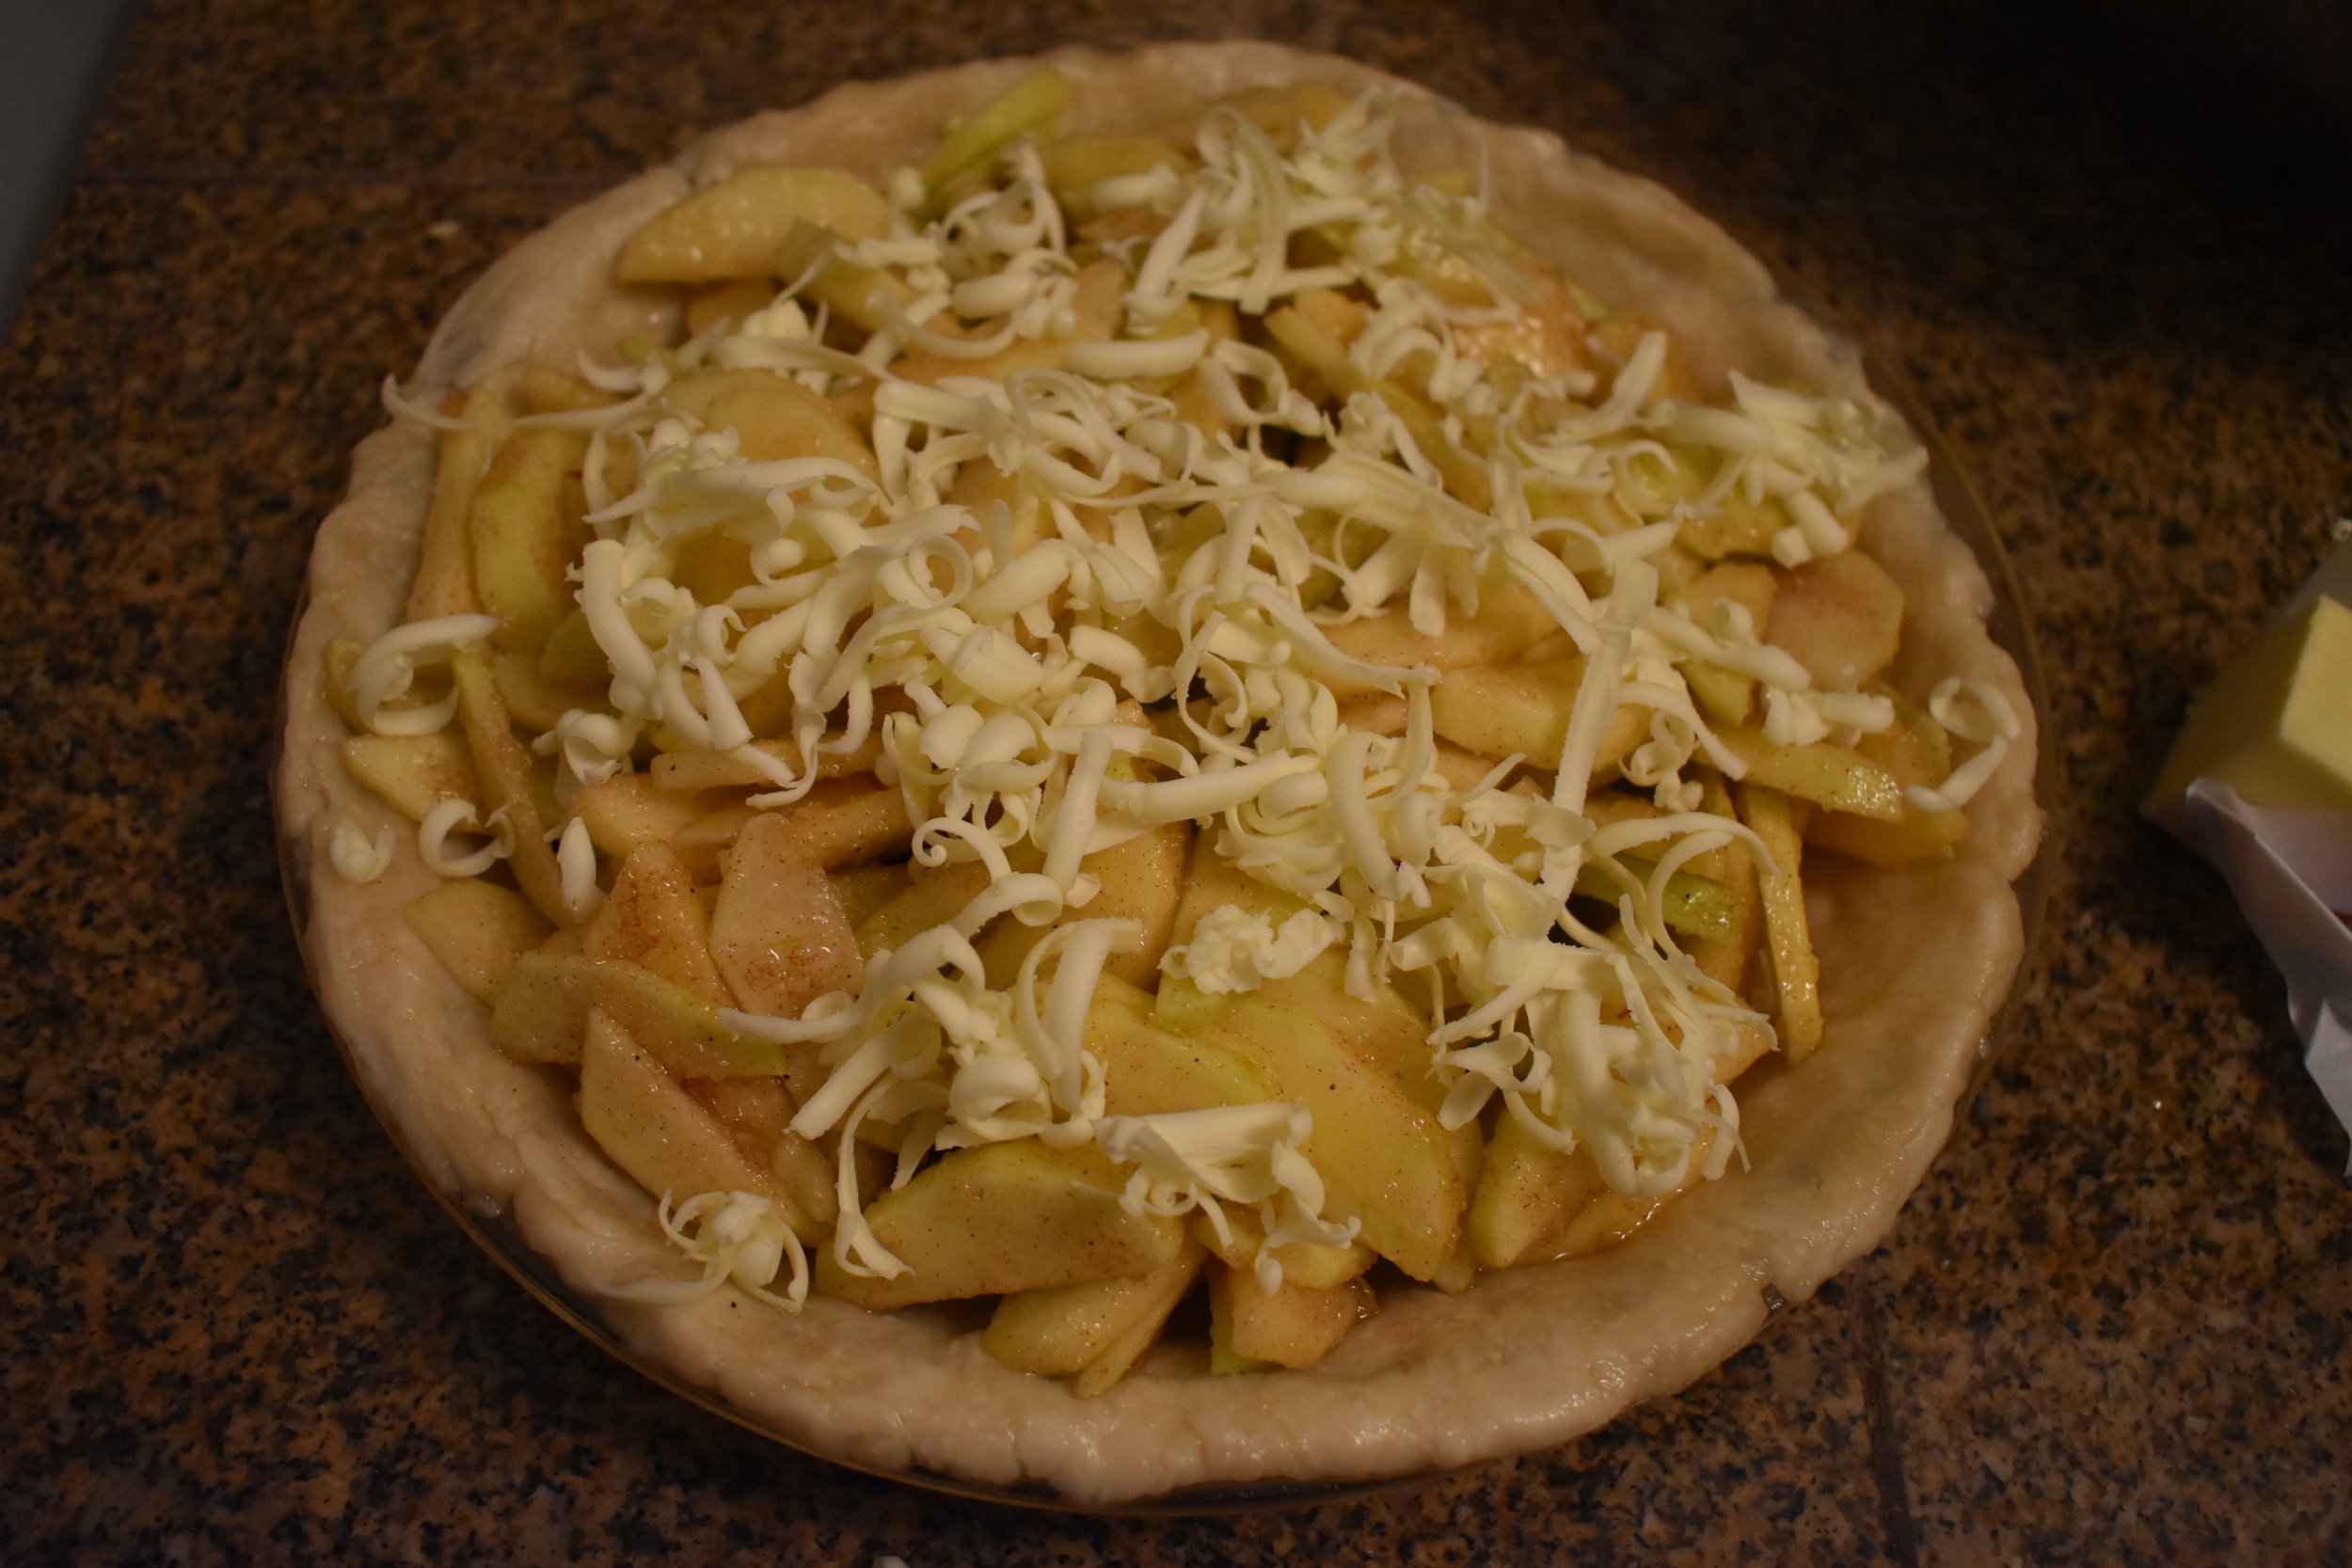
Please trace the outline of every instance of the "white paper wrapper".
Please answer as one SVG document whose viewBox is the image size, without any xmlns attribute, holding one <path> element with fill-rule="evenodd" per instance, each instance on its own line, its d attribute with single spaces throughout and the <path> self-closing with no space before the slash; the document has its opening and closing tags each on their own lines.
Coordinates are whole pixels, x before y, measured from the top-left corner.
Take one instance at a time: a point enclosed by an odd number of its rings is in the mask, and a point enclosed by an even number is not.
<svg viewBox="0 0 2352 1568">
<path fill-rule="evenodd" d="M 2158 813 L 2160 820 L 2224 875 L 2257 938 L 2287 979 L 2290 1013 L 2306 1048 L 2305 1066 L 2340 1121 L 2352 1131 L 2352 931 L 2336 911 L 2352 911 L 2352 813 L 2265 809 L 2246 804 L 2229 785 L 2208 778 L 2196 781 L 2176 807 Z"/>
</svg>

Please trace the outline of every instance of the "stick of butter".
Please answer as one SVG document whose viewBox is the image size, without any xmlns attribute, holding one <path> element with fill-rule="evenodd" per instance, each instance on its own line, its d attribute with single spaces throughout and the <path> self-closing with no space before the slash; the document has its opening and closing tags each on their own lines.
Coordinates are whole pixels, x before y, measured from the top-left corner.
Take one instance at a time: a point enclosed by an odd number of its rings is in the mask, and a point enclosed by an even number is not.
<svg viewBox="0 0 2352 1568">
<path fill-rule="evenodd" d="M 2352 811 L 2352 608 L 2322 593 L 2266 631 L 2197 698 L 2143 810 L 2169 822 L 2191 783 L 2203 776 L 2229 784 L 2245 801 L 2258 807 Z"/>
<path fill-rule="evenodd" d="M 2352 1129 L 2352 541 L 2338 547 L 2272 625 L 2198 697 L 2144 810 L 2221 872 L 2258 939 L 2286 978 L 2289 1014 L 2305 1047 L 2305 1067 L 2340 1121 Z"/>
</svg>

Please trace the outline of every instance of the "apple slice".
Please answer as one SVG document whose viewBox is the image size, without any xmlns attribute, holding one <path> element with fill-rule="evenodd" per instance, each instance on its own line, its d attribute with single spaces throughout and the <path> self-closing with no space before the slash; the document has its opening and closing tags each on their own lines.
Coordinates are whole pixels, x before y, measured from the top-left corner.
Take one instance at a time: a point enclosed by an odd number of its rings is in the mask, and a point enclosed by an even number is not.
<svg viewBox="0 0 2352 1568">
<path fill-rule="evenodd" d="M 454 797 L 480 803 L 481 792 L 469 752 L 463 737 L 446 731 L 423 736 L 355 736 L 342 741 L 342 755 L 349 772 L 397 811 L 419 822 L 442 800 Z"/>
<path fill-rule="evenodd" d="M 856 937 L 861 953 L 868 958 L 881 949 L 896 950 L 914 936 L 951 920 L 990 884 L 988 866 L 974 861 L 950 863 L 937 867 L 915 866 L 909 874 L 907 887 L 856 925 Z"/>
<path fill-rule="evenodd" d="M 1199 1031 L 1199 1037 L 1237 1052 L 1254 1062 L 1274 1082 L 1271 1099 L 1305 1106 L 1314 1122 L 1304 1150 L 1327 1183 L 1327 1214 L 1360 1220 L 1362 1241 L 1413 1277 L 1426 1281 L 1437 1275 L 1454 1252 L 1466 1194 L 1448 1135 L 1430 1114 L 1409 1101 L 1388 1073 L 1365 1061 L 1311 1014 L 1246 995 L 1228 1003 Z"/>
<path fill-rule="evenodd" d="M 439 434 L 435 483 L 404 620 L 414 621 L 478 611 L 481 607 L 475 588 L 469 523 L 476 490 L 491 451 L 495 425 L 505 414 L 500 395 L 486 388 L 478 387 L 449 394 L 443 412 L 469 423 Z"/>
<path fill-rule="evenodd" d="M 1200 1261 L 1197 1251 L 1147 1277 L 1144 1301 L 1125 1326 L 1072 1381 L 1072 1393 L 1084 1400 L 1098 1397 L 1116 1385 L 1156 1340 L 1163 1325 L 1200 1272 Z"/>
<path fill-rule="evenodd" d="M 654 782 L 666 789 L 772 788 L 773 773 L 731 752 L 685 751 L 662 753 L 652 760 L 648 771 Z M 818 760 L 818 777 L 825 780 L 872 773 L 882 752 L 879 725 L 865 744 L 849 752 L 820 752 Z M 795 739 L 781 736 L 751 743 L 797 774 L 802 768 L 802 756 Z"/>
<path fill-rule="evenodd" d="M 724 1122 L 747 1161 L 763 1169 L 813 1217 L 829 1226 L 838 1212 L 833 1164 L 821 1148 L 790 1130 L 789 1122 L 798 1106 L 783 1081 L 766 1077 L 685 1080 L 688 1092 Z"/>
<path fill-rule="evenodd" d="M 873 915 L 908 888 L 913 863 L 899 863 L 844 867 L 827 874 L 842 911 L 853 928 Z"/>
<path fill-rule="evenodd" d="M 601 1008 L 588 1012 L 580 1055 L 580 1112 L 586 1130 L 610 1158 L 649 1193 L 680 1201 L 709 1192 L 749 1192 L 769 1198 L 797 1236 L 806 1243 L 818 1240 L 824 1229 L 771 1174 L 745 1158 L 723 1119 L 694 1099 L 654 1053 L 643 1048 Z"/>
<path fill-rule="evenodd" d="M 1081 869 L 1100 879 L 1100 893 L 1083 908 L 1066 909 L 1053 925 L 1030 927 L 1011 919 L 999 920 L 977 945 L 992 986 L 1009 990 L 1027 953 L 1057 925 L 1085 919 L 1120 918 L 1134 920 L 1143 928 L 1143 945 L 1136 951 L 1112 954 L 1103 972 L 1138 987 L 1153 982 L 1177 916 L 1193 843 L 1193 830 L 1189 821 L 1160 825 L 1113 847 L 1084 857 Z M 1138 776 L 1130 765 L 1122 772 L 1129 781 Z M 1122 769 L 1115 765 L 1110 777 L 1121 778 Z"/>
<path fill-rule="evenodd" d="M 504 810 L 513 833 L 513 848 L 507 863 L 525 895 L 558 927 L 579 923 L 564 899 L 561 872 L 545 835 L 548 819 L 554 815 L 548 779 L 535 768 L 532 755 L 516 737 L 509 713 L 497 689 L 492 665 L 479 648 L 465 648 L 455 654 L 451 663 L 459 703 L 459 720 L 482 789 L 477 802 L 494 812 Z"/>
<path fill-rule="evenodd" d="M 492 1037 L 509 1057 L 526 1063 L 577 1064 L 589 1011 L 599 1008 L 674 1072 L 691 1077 L 777 1076 L 787 1066 L 782 1048 L 769 1041 L 736 1035 L 719 1022 L 712 1007 L 694 993 L 634 962 L 542 951 L 522 955 L 500 983 L 493 999 Z"/>
<path fill-rule="evenodd" d="M 1792 654 L 1822 687 L 1851 690 L 1891 664 L 1898 651 L 1905 600 L 1900 587 L 1873 559 L 1858 550 L 1848 550 L 1778 573 L 1778 592 L 1772 600 L 1766 641 Z"/>
<path fill-rule="evenodd" d="M 1556 768 L 1566 736 L 1582 673 L 1582 659 L 1571 657 L 1544 663 L 1472 667 L 1450 673 L 1431 689 L 1432 719 L 1437 735 L 1476 755 L 1497 759 L 1516 753 L 1525 756 L 1532 768 Z M 1618 763 L 1647 736 L 1651 710 L 1626 704 L 1615 708 L 1595 755 L 1596 769 Z"/>
<path fill-rule="evenodd" d="M 1821 1042 L 1824 1025 L 1820 997 L 1818 958 L 1812 945 L 1801 876 L 1803 844 L 1791 817 L 1788 795 L 1760 784 L 1741 783 L 1739 797 L 1742 816 L 1771 855 L 1774 869 L 1757 874 L 1765 932 L 1775 985 L 1781 1042 L 1791 1063 L 1802 1060 Z"/>
<path fill-rule="evenodd" d="M 1330 627 L 1327 637 L 1341 652 L 1370 663 L 1404 668 L 1424 665 L 1445 672 L 1473 667 L 1503 664 L 1559 630 L 1558 623 L 1527 588 L 1498 570 L 1488 572 L 1479 585 L 1479 612 L 1475 615 L 1449 614 L 1445 630 L 1431 636 L 1414 630 L 1408 610 L 1401 608 Z M 1351 688 L 1340 683 L 1333 688 L 1343 694 Z"/>
<path fill-rule="evenodd" d="M 870 446 L 826 399 L 775 372 L 758 368 L 707 372 L 680 379 L 663 393 L 664 404 L 713 429 L 729 428 L 737 432 L 741 457 L 755 462 L 804 457 L 832 458 L 879 481 L 880 474 Z"/>
<path fill-rule="evenodd" d="M 1107 975 L 1099 982 L 1084 1030 L 1084 1048 L 1103 1065 L 1106 1115 L 1139 1117 L 1264 1102 L 1276 1098 L 1269 1076 L 1250 1054 L 1200 1035 L 1181 1035 L 1161 1027 L 1152 1013 L 1152 997 L 1126 983 Z"/>
<path fill-rule="evenodd" d="M 1890 822 L 1833 811 L 1817 812 L 1803 829 L 1806 843 L 1843 853 L 1884 869 L 1899 869 L 1945 855 L 1966 836 L 1968 822 L 1964 811 L 1924 813 L 1904 798 L 1900 818 Z M 1878 685 L 1877 692 L 1891 699 L 1897 721 L 1884 731 L 1858 737 L 1853 748 L 1857 753 L 1883 768 L 1904 785 L 1938 786 L 1951 771 L 1951 747 L 1949 734 L 1927 712 L 1898 692 Z"/>
<path fill-rule="evenodd" d="M 801 295 L 806 305 L 827 309 L 833 316 L 871 333 L 888 325 L 889 314 L 876 307 L 876 294 L 883 295 L 902 309 L 916 298 L 907 282 L 894 273 L 847 261 L 835 250 L 848 236 L 820 222 L 800 219 L 788 229 L 777 245 L 771 264 L 774 277 L 809 277 Z"/>
<path fill-rule="evenodd" d="M 685 308 L 687 336 L 691 339 L 722 321 L 739 323 L 752 313 L 770 306 L 777 293 L 775 280 L 769 277 L 726 279 L 690 288 Z"/>
<path fill-rule="evenodd" d="M 939 145 L 920 168 L 933 217 L 946 210 L 950 187 L 984 172 L 1020 135 L 1048 131 L 1070 102 L 1072 91 L 1068 79 L 1050 67 L 1040 67 L 1019 77 L 1006 91 L 948 126 Z"/>
<path fill-rule="evenodd" d="M 1375 981 L 1371 999 L 1355 998 L 1345 988 L 1345 955 L 1336 948 L 1318 957 L 1294 976 L 1263 982 L 1257 994 L 1264 1003 L 1318 1019 L 1357 1058 L 1375 1069 L 1435 1125 L 1449 1086 L 1434 1070 L 1434 1053 L 1427 1037 L 1432 1028 L 1424 1012 L 1387 981 Z M 1439 1128 L 1463 1193 L 1476 1190 L 1485 1159 L 1485 1143 L 1479 1127 L 1473 1120 L 1448 1132 Z M 1470 1281 L 1457 1271 L 1432 1275 L 1432 1281 L 1453 1290 Z"/>
<path fill-rule="evenodd" d="M 1095 186 L 1104 180 L 1120 176 L 1145 174 L 1163 163 L 1173 168 L 1184 167 L 1186 156 L 1164 137 L 1147 135 L 1118 135 L 1095 133 L 1061 135 L 1044 143 L 1039 149 L 1048 185 L 1064 211 L 1065 221 L 1075 227 L 1096 215 L 1090 198 Z"/>
<path fill-rule="evenodd" d="M 1505 1115 L 1487 1147 L 1485 1166 L 1468 1217 L 1468 1231 L 1477 1263 L 1487 1270 L 1516 1266 L 1608 1190 L 1589 1154 L 1557 1152 L 1525 1131 L 1515 1117 Z"/>
<path fill-rule="evenodd" d="M 1117 1199 L 1127 1174 L 1089 1146 L 1057 1150 L 1032 1138 L 956 1149 L 871 1204 L 864 1214 L 877 1240 L 910 1267 L 892 1280 L 850 1275 L 828 1250 L 817 1261 L 814 1290 L 870 1309 L 886 1310 L 919 1303 L 1022 1291 L 1102 1279 L 1144 1277 L 1184 1256 L 1185 1236 L 1179 1221 L 1150 1213 L 1129 1214 Z"/>
<path fill-rule="evenodd" d="M 470 878 L 447 880 L 405 907 L 404 919 L 435 957 L 476 1000 L 490 1004 L 501 980 L 522 956 L 539 946 L 550 933 L 549 924 L 524 897 L 503 886 Z"/>
<path fill-rule="evenodd" d="M 1792 521 L 1776 499 L 1751 499 L 1740 486 L 1735 485 L 1721 497 L 1713 510 L 1703 515 L 1687 511 L 1677 527 L 1677 543 L 1710 562 L 1727 556 L 1769 556 L 1773 538 Z M 1688 467 L 1712 467 L 1712 459 L 1688 449 L 1677 449 L 1677 462 Z"/>
<path fill-rule="evenodd" d="M 1278 1244 L 1273 1250 L 1273 1259 L 1280 1265 L 1285 1280 L 1306 1287 L 1330 1288 L 1363 1275 L 1376 1259 L 1376 1255 L 1359 1240 L 1343 1246 L 1303 1242 Z M 1252 1271 L 1264 1235 L 1255 1211 L 1230 1206 L 1224 1212 L 1226 1234 L 1221 1238 L 1205 1213 L 1197 1213 L 1187 1222 L 1195 1239 L 1226 1267 L 1247 1274 Z"/>
<path fill-rule="evenodd" d="M 713 792 L 665 788 L 646 774 L 620 773 L 580 788 L 572 799 L 571 812 L 585 823 L 595 847 L 607 855 L 624 859 L 647 844 L 670 840 L 734 798 Z"/>
<path fill-rule="evenodd" d="M 854 241 L 878 238 L 889 230 L 889 206 L 873 188 L 846 170 L 756 164 L 746 166 L 658 214 L 631 236 L 619 256 L 615 275 L 622 283 L 693 283 L 769 276 L 780 243 L 799 221 L 821 224 Z"/>
<path fill-rule="evenodd" d="M 1377 1297 L 1360 1277 L 1327 1288 L 1311 1287 L 1285 1280 L 1274 1292 L 1264 1292 L 1249 1274 L 1218 1264 L 1209 1270 L 1211 1315 L 1211 1371 L 1220 1373 L 1253 1371 L 1275 1366 L 1304 1370 L 1324 1360 L 1360 1319 L 1377 1310 Z"/>
<path fill-rule="evenodd" d="M 723 877 L 710 920 L 709 947 L 719 974 L 745 1011 L 796 1019 L 813 998 L 830 991 L 858 992 L 866 969 L 854 934 L 820 863 L 788 817 L 763 812 L 747 822 L 723 858 Z"/>
<path fill-rule="evenodd" d="M 1719 731 L 1719 739 L 1747 765 L 1747 781 L 1836 811 L 1846 812 L 1889 823 L 1900 822 L 1905 805 L 1901 785 L 1891 772 L 1854 750 L 1826 742 L 1791 746 L 1778 745 L 1756 731 L 1737 728 Z"/>
<path fill-rule="evenodd" d="M 1114 1384 L 1154 1336 L 1200 1270 L 1201 1252 L 1189 1247 L 1179 1259 L 1141 1277 L 1090 1281 L 1012 1293 L 1002 1297 L 982 1338 L 983 1347 L 1000 1363 L 1016 1370 L 1052 1377 L 1079 1375 L 1098 1368 L 1092 1386 L 1077 1390 L 1088 1396 Z M 1108 1354 L 1139 1338 L 1136 1351 L 1115 1362 Z"/>
<path fill-rule="evenodd" d="M 503 621 L 494 641 L 504 652 L 537 652 L 576 603 L 565 574 L 588 538 L 577 478 L 586 449 L 586 437 L 577 431 L 533 427 L 510 433 L 492 456 L 472 500 L 469 526 L 475 590 L 485 611 Z"/>
<path fill-rule="evenodd" d="M 1743 847 L 1723 853 L 1721 884 L 1728 903 L 1724 927 L 1719 935 L 1697 938 L 1687 950 L 1707 975 L 1736 994 L 1741 991 L 1750 961 L 1764 937 L 1758 880 L 1755 864 Z M 1728 788 L 1718 777 L 1708 780 L 1703 809 L 1717 816 L 1736 817 L 1737 813 Z"/>
<path fill-rule="evenodd" d="M 1447 438 L 1436 411 L 1427 402 L 1391 378 L 1371 376 L 1349 356 L 1347 343 L 1320 319 L 1323 304 L 1315 290 L 1300 291 L 1297 302 L 1264 315 L 1263 327 L 1277 344 L 1297 361 L 1325 390 L 1343 401 L 1362 391 L 1379 397 L 1405 425 L 1422 452 L 1438 467 L 1449 492 L 1476 510 L 1485 512 L 1492 503 L 1491 483 L 1484 466 Z"/>
<path fill-rule="evenodd" d="M 717 1006 L 736 1006 L 736 1000 L 712 959 L 710 917 L 682 862 L 668 845 L 655 842 L 636 849 L 624 861 L 609 895 L 584 931 L 582 953 L 591 959 L 619 959 L 637 963 Z"/>
</svg>

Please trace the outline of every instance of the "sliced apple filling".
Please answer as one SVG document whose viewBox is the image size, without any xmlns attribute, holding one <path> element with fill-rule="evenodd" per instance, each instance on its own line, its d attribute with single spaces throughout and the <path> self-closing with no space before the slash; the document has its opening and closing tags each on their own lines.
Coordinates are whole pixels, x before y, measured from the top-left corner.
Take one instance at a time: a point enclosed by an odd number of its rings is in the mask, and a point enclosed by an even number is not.
<svg viewBox="0 0 2352 1568">
<path fill-rule="evenodd" d="M 839 170 L 749 165 L 720 176 L 638 231 L 615 276 L 676 296 L 681 335 L 617 345 L 612 364 L 532 370 L 403 414 L 440 429 L 440 467 L 405 626 L 326 655 L 347 765 L 450 879 L 408 908 L 409 927 L 488 1015 L 500 1049 L 575 1083 L 585 1131 L 653 1199 L 685 1272 L 612 1290 L 657 1302 L 730 1287 L 788 1310 L 813 1293 L 875 1311 L 994 1297 L 982 1344 L 1005 1365 L 1102 1393 L 1205 1295 L 1209 1369 L 1237 1375 L 1321 1363 L 1384 1295 L 1612 1245 L 1740 1157 L 1735 1082 L 1763 1059 L 1836 1048 L 1805 920 L 1804 857 L 1831 852 L 1895 869 L 1948 854 L 2012 718 L 1990 690 L 1905 670 L 1902 593 L 1868 555 L 1870 499 L 1916 480 L 1920 457 L 1883 408 L 1730 377 L 1704 387 L 1661 326 L 1611 313 L 1496 230 L 1458 170 L 1406 175 L 1388 152 L 1389 97 L 1256 93 L 1134 135 L 1061 134 L 1067 88 L 1048 71 L 946 131 L 938 153 L 875 188 Z M 379 843 L 355 823 L 336 864 L 380 875 Z"/>
</svg>

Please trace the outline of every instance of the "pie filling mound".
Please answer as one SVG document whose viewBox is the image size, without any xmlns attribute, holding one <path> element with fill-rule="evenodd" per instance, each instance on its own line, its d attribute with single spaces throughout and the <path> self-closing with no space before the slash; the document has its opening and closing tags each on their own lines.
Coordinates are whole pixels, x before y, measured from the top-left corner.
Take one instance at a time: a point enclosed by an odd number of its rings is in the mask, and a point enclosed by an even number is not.
<svg viewBox="0 0 2352 1568">
<path fill-rule="evenodd" d="M 313 977 L 371 1097 L 430 1180 L 515 1226 L 643 1358 L 830 1458 L 1106 1501 L 1206 1483 L 1403 1474 L 1554 1442 L 1699 1374 L 1882 1234 L 1938 1146 L 2020 949 L 2013 880 L 2034 847 L 2033 717 L 2013 666 L 1984 634 L 1985 579 L 1933 510 L 1917 440 L 1734 245 L 1657 189 L 1341 60 L 1231 44 L 980 66 L 836 95 L 728 130 L 528 241 L 458 305 L 322 531 L 290 670 L 280 816 L 305 890 Z"/>
</svg>

